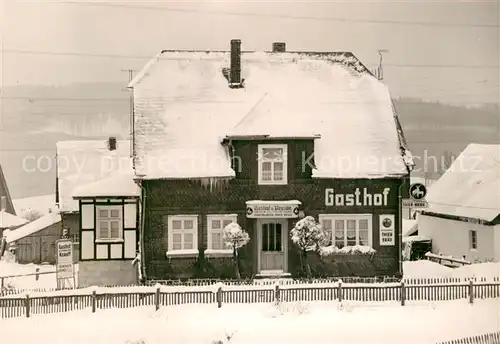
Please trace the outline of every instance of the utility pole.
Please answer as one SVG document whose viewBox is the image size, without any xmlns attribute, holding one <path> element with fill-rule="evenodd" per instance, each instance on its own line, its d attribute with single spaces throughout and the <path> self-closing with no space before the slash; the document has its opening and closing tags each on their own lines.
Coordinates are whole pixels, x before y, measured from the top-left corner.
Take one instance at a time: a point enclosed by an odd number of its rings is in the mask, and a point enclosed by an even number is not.
<svg viewBox="0 0 500 344">
<path fill-rule="evenodd" d="M 383 64 L 382 66 L 383 57 L 382 53 L 389 53 L 389 50 L 383 49 L 379 49 L 378 52 L 380 57 L 379 62 L 378 72 L 378 76 L 377 76 L 379 80 L 383 80 Z"/>
<path fill-rule="evenodd" d="M 133 105 L 134 107 L 133 98 L 133 92 L 125 87 L 124 91 L 125 90 L 129 91 L 129 116 L 130 116 L 129 120 L 130 120 L 129 124 L 130 146 L 130 157 L 133 157 L 133 145 L 134 123 L 134 116 Z M 134 76 L 134 72 L 138 71 L 137 70 L 131 69 L 123 69 L 120 71 L 129 73 L 128 74 L 129 83 L 131 82 Z"/>
</svg>

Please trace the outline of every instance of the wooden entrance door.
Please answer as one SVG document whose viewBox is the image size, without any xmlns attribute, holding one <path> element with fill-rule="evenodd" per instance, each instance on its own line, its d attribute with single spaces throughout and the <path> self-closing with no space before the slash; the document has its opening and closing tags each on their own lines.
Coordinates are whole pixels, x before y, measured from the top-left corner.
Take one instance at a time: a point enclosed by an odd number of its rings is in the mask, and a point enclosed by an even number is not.
<svg viewBox="0 0 500 344">
<path fill-rule="evenodd" d="M 260 267 L 261 272 L 269 271 L 284 272 L 286 268 L 285 251 L 286 253 L 287 234 L 286 221 L 280 220 L 261 220 L 260 223 Z"/>
</svg>

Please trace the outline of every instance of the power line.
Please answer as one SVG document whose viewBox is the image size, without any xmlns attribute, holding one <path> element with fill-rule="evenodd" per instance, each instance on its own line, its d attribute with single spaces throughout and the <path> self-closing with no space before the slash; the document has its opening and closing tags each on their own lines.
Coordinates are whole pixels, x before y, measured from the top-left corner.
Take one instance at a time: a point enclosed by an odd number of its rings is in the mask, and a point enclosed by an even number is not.
<svg viewBox="0 0 500 344">
<path fill-rule="evenodd" d="M 403 25 L 412 26 L 425 26 L 448 27 L 465 27 L 488 28 L 496 29 L 500 27 L 498 24 L 472 23 L 453 23 L 412 21 L 392 20 L 361 19 L 334 17 L 301 16 L 259 13 L 255 12 L 234 12 L 226 11 L 204 10 L 188 9 L 172 8 L 149 6 L 135 6 L 106 3 L 94 3 L 72 2 L 66 2 L 64 1 L 60 3 L 74 5 L 100 7 L 114 8 L 135 9 L 157 11 L 204 14 L 217 15 L 242 16 L 252 17 L 273 18 L 278 18 L 296 20 L 321 21 L 342 22 L 362 23 L 371 24 Z"/>
<path fill-rule="evenodd" d="M 18 54 L 41 55 L 64 56 L 86 57 L 101 58 L 116 58 L 131 59 L 135 59 L 150 60 L 153 56 L 124 55 L 118 54 L 106 54 L 94 53 L 72 52 L 66 52 L 44 51 L 27 50 L 11 49 L 4 49 L 2 53 L 13 54 Z"/>
<path fill-rule="evenodd" d="M 2 53 L 11 54 L 43 55 L 56 56 L 69 56 L 80 57 L 99 58 L 122 59 L 130 59 L 151 60 L 154 56 L 127 55 L 121 54 L 87 53 L 81 52 L 58 52 L 52 51 L 30 50 L 8 49 L 4 49 Z M 500 65 L 477 65 L 455 64 L 408 64 L 384 63 L 384 67 L 403 68 L 439 68 L 462 69 L 499 69 Z M 376 66 L 376 64 L 370 64 L 370 66 Z M 303 52 L 307 54 L 307 51 Z M 167 57 L 162 59 L 168 59 Z"/>
<path fill-rule="evenodd" d="M 97 102 L 102 101 L 124 101 L 129 99 L 127 98 L 83 98 L 61 97 L 40 97 L 18 96 L 3 96 L 2 99 L 17 100 L 27 100 L 31 102 L 40 101 L 93 101 Z"/>
</svg>

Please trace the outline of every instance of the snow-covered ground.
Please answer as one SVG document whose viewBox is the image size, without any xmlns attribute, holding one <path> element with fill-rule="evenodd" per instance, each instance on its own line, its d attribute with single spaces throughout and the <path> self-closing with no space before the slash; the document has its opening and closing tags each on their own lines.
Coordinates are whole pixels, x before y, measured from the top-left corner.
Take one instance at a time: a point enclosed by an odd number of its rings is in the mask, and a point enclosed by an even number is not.
<svg viewBox="0 0 500 344">
<path fill-rule="evenodd" d="M 5 278 L 4 283 L 6 288 L 7 287 L 18 289 L 48 289 L 56 287 L 56 274 L 46 274 L 40 275 L 37 281 L 35 276 L 30 276 L 11 278 Z M 51 265 L 20 264 L 12 262 L 7 262 L 2 260 L 0 263 L 0 278 L 4 276 L 22 275 L 35 273 L 37 268 L 40 268 L 39 272 L 51 272 L 51 271 L 55 272 L 55 267 Z"/>
<path fill-rule="evenodd" d="M 13 261 L 13 257 L 9 257 L 9 253 L 6 253 L 0 262 L 0 279 L 4 276 L 8 276 L 23 275 L 35 273 L 38 268 L 40 272 L 54 272 L 40 275 L 39 276 L 37 281 L 36 276 L 29 276 L 10 278 L 4 278 L 4 287 L 13 288 L 19 290 L 48 290 L 55 289 L 57 286 L 56 274 L 55 273 L 56 269 L 54 265 L 19 264 Z M 76 263 L 75 268 L 75 274 L 78 270 L 78 266 Z"/>
<path fill-rule="evenodd" d="M 442 341 L 496 331 L 500 326 L 497 300 L 479 300 L 471 306 L 466 300 L 435 303 L 415 303 L 404 307 L 390 303 L 382 304 L 322 302 L 270 304 L 250 304 L 224 305 L 219 309 L 214 305 L 199 304 L 163 307 L 155 313 L 154 307 L 100 310 L 93 314 L 88 310 L 59 314 L 9 319 L 2 319 L 2 338 L 17 344 L 45 343 L 49 344 L 143 344 L 212 343 L 218 340 L 222 343 L 241 344 L 266 343 L 360 343 L 385 343 L 432 344 Z M 230 342 L 225 339 L 227 335 L 232 336 Z"/>
<path fill-rule="evenodd" d="M 403 266 L 404 278 L 473 278 L 473 277 L 490 279 L 496 277 L 500 277 L 500 262 L 492 263 L 483 263 L 467 265 L 457 268 L 450 268 L 435 262 L 424 260 L 419 261 L 409 261 L 403 262 Z"/>
<path fill-rule="evenodd" d="M 32 197 L 13 199 L 13 204 L 17 214 L 22 216 L 23 215 L 30 211 L 35 211 L 43 215 L 49 213 L 49 208 L 52 212 L 56 212 L 57 208 L 55 204 L 55 195 L 51 194 L 47 195 L 37 196 Z"/>
</svg>

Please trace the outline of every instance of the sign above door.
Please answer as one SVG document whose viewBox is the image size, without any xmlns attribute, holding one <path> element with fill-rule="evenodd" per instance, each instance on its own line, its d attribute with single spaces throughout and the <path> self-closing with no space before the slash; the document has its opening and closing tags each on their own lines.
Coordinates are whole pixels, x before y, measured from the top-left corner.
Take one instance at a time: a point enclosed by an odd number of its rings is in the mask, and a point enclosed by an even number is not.
<svg viewBox="0 0 500 344">
<path fill-rule="evenodd" d="M 301 204 L 301 202 L 297 200 L 283 201 L 267 201 L 253 200 L 246 202 L 246 213 L 248 218 L 297 218 L 299 214 L 299 207 Z"/>
</svg>

